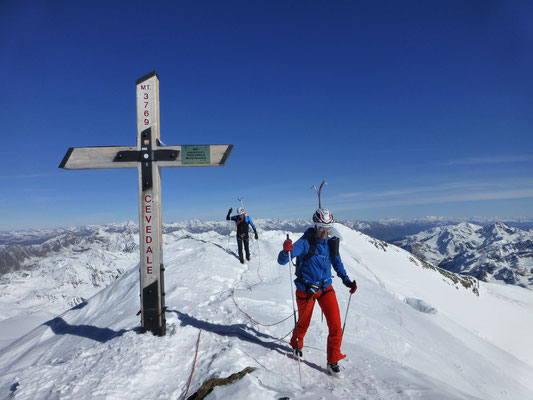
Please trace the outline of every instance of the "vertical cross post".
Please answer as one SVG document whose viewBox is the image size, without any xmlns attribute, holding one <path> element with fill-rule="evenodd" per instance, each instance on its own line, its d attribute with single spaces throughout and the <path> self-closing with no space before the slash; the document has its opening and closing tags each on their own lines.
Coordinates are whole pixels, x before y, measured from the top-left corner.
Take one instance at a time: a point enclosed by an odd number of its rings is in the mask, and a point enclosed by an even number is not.
<svg viewBox="0 0 533 400">
<path fill-rule="evenodd" d="M 159 101 L 159 78 L 157 73 L 154 71 L 137 80 L 137 147 L 129 146 L 69 148 L 59 167 L 65 169 L 137 168 L 139 189 L 139 223 L 141 326 L 141 332 L 151 331 L 155 335 L 163 336 L 166 332 L 164 276 L 161 193 L 161 167 L 210 166 L 223 166 L 232 151 L 234 145 L 191 145 L 163 146 L 160 140 Z"/>
<path fill-rule="evenodd" d="M 138 165 L 139 189 L 139 244 L 141 256 L 140 268 L 141 330 L 149 330 L 158 335 L 166 334 L 164 275 L 162 240 L 161 202 L 161 181 L 160 167 L 153 161 L 153 150 L 160 140 L 159 101 L 159 80 L 157 74 L 153 72 L 137 80 L 137 148 L 141 155 L 141 161 Z"/>
</svg>

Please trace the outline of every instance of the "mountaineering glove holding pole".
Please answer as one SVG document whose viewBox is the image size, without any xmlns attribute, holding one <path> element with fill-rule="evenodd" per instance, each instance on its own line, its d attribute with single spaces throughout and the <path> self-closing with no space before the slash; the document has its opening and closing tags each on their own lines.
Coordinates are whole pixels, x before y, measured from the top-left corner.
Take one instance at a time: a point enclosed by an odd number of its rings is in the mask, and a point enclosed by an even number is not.
<svg viewBox="0 0 533 400">
<path fill-rule="evenodd" d="M 357 285 L 355 280 L 351 281 L 347 280 L 348 281 L 343 282 L 345 286 L 349 288 L 351 294 L 355 293 L 355 292 L 357 289 Z"/>
<path fill-rule="evenodd" d="M 283 251 L 287 253 L 291 252 L 293 249 L 293 245 L 292 240 L 288 239 L 286 239 L 283 244 Z"/>
</svg>

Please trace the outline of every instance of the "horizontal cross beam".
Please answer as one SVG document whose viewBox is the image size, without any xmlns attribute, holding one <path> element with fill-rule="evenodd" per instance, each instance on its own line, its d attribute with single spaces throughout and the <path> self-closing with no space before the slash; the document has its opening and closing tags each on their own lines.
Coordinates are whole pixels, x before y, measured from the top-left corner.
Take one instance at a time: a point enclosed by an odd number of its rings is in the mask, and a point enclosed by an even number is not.
<svg viewBox="0 0 533 400">
<path fill-rule="evenodd" d="M 111 146 L 107 147 L 81 147 L 69 148 L 67 152 L 59 166 L 59 168 L 70 170 L 84 169 L 136 168 L 139 162 L 146 161 L 146 159 L 138 159 L 137 154 L 143 153 L 135 146 Z M 217 166 L 223 166 L 233 149 L 233 145 L 181 145 L 173 146 L 157 147 L 149 157 L 151 161 L 155 161 L 161 167 Z M 168 158 L 164 158 L 164 154 L 169 154 Z M 175 157 L 170 157 L 170 154 L 175 154 Z M 121 160 L 122 156 L 126 159 Z"/>
</svg>

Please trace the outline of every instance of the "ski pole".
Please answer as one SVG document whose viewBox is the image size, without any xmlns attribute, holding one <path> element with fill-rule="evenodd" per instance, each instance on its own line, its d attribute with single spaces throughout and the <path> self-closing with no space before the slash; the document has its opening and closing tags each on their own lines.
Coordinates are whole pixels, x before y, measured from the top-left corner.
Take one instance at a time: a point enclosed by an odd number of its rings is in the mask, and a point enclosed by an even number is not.
<svg viewBox="0 0 533 400">
<path fill-rule="evenodd" d="M 298 362 L 299 373 L 300 385 L 302 385 L 301 367 L 300 358 L 300 349 L 298 336 L 298 332 L 296 312 L 295 299 L 293 287 L 292 282 L 292 267 L 293 263 L 292 262 L 291 251 L 288 252 L 289 258 L 289 271 L 291 288 L 291 292 L 293 307 L 293 312 L 295 328 L 296 347 L 297 347 L 296 353 Z M 288 233 L 287 235 L 287 240 L 290 240 Z"/>
<path fill-rule="evenodd" d="M 227 225 L 228 225 L 227 245 L 226 250 L 228 253 L 229 251 L 230 239 L 232 231 L 233 231 L 232 226 L 232 222 L 233 221 L 229 220 Z"/>
<path fill-rule="evenodd" d="M 343 325 L 341 338 L 342 338 L 344 333 L 347 317 L 350 304 L 350 303 L 353 293 L 350 293 L 350 295 L 346 311 L 344 323 Z"/>
</svg>

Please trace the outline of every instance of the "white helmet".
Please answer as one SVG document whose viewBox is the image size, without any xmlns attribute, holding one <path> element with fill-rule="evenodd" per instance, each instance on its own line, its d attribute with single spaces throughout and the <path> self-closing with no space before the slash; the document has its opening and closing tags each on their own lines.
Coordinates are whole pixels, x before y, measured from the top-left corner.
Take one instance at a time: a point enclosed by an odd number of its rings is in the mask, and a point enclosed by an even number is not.
<svg viewBox="0 0 533 400">
<path fill-rule="evenodd" d="M 334 220 L 333 215 L 328 209 L 324 208 L 321 208 L 317 209 L 313 216 L 313 221 L 317 229 L 323 228 L 330 229 L 333 227 Z"/>
<path fill-rule="evenodd" d="M 245 213 L 245 211 L 243 207 L 240 207 L 238 210 L 238 215 L 244 215 Z"/>
</svg>

